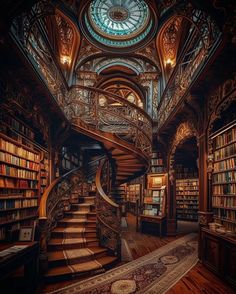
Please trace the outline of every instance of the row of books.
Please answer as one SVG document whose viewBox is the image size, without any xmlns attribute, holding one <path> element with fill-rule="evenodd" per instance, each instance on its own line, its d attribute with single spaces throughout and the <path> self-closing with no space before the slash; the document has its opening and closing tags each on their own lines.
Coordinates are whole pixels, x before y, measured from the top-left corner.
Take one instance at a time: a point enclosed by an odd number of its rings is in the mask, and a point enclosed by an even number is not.
<svg viewBox="0 0 236 294">
<path fill-rule="evenodd" d="M 229 209 L 223 208 L 213 208 L 213 212 L 215 217 L 217 217 L 227 219 L 233 221 L 235 221 L 236 224 L 236 211 L 234 210 L 230 210 L 230 207 Z"/>
<path fill-rule="evenodd" d="M 194 191 L 191 190 L 191 191 L 186 190 L 182 191 L 184 190 L 178 191 L 177 189 L 176 194 L 178 196 L 186 195 L 189 196 L 187 195 L 191 196 L 198 195 L 198 190 Z"/>
<path fill-rule="evenodd" d="M 194 179 L 195 180 L 191 179 L 178 180 L 180 179 L 176 180 L 176 186 L 179 187 L 188 187 L 186 188 L 193 187 L 198 187 L 198 180 Z"/>
<path fill-rule="evenodd" d="M 218 185 L 216 184 L 212 186 L 212 191 L 214 196 L 225 194 L 228 195 L 226 194 L 231 194 L 236 195 L 236 184 L 234 183 L 230 184 L 230 183 L 226 184 L 220 184 Z"/>
<path fill-rule="evenodd" d="M 8 114 L 1 112 L 0 116 L 0 120 L 5 123 L 9 126 L 11 127 L 18 132 L 22 133 L 23 134 L 27 137 L 31 139 L 32 141 L 34 138 L 34 134 L 31 129 L 27 127 L 22 123 L 17 120 L 11 116 L 8 115 Z"/>
<path fill-rule="evenodd" d="M 198 198 L 188 197 L 176 197 L 177 203 L 185 202 L 190 204 L 194 204 L 198 203 Z"/>
<path fill-rule="evenodd" d="M 2 177 L 0 177 L 0 188 L 10 188 L 14 189 L 26 188 L 37 189 L 37 182 L 33 180 L 26 180 L 14 179 L 10 179 Z"/>
<path fill-rule="evenodd" d="M 198 209 L 198 206 L 194 206 L 194 205 L 189 206 L 188 204 L 178 204 L 177 202 L 177 209 Z"/>
<path fill-rule="evenodd" d="M 153 152 L 152 154 L 152 158 L 161 158 L 162 156 L 160 152 Z"/>
<path fill-rule="evenodd" d="M 164 166 L 151 166 L 150 171 L 152 173 L 164 173 L 165 171 L 165 170 Z"/>
<path fill-rule="evenodd" d="M 214 156 L 215 160 L 220 160 L 231 156 L 235 156 L 236 154 L 236 143 L 233 143 L 221 149 L 217 150 L 214 152 Z"/>
<path fill-rule="evenodd" d="M 31 190 L 27 190 L 7 189 L 2 188 L 1 190 L 0 199 L 6 198 L 8 199 L 15 198 L 20 198 L 24 197 L 28 198 L 37 197 L 37 195 L 36 191 Z"/>
<path fill-rule="evenodd" d="M 197 221 L 198 219 L 198 213 L 197 215 L 194 211 L 194 214 L 186 213 L 178 213 L 177 215 L 177 219 L 186 220 L 192 220 Z"/>
<path fill-rule="evenodd" d="M 39 164 L 35 162 L 26 160 L 27 159 L 20 158 L 11 154 L 0 151 L 0 161 L 1 161 L 22 167 L 23 168 L 25 168 L 37 171 L 39 170 Z"/>
<path fill-rule="evenodd" d="M 190 172 L 192 173 L 188 172 L 183 172 L 185 173 L 177 172 L 176 170 L 176 178 L 179 179 L 183 179 L 194 178 L 198 177 L 198 172 L 194 171 L 196 172 Z"/>
<path fill-rule="evenodd" d="M 226 230 L 233 232 L 235 232 L 235 224 L 233 223 L 228 222 L 227 220 L 221 219 L 222 220 L 218 219 L 213 220 L 217 223 L 218 223 L 222 225 L 223 223 L 223 227 L 227 229 Z"/>
<path fill-rule="evenodd" d="M 144 215 L 155 216 L 159 215 L 159 210 L 156 208 L 152 208 L 148 209 L 144 209 L 143 212 Z"/>
<path fill-rule="evenodd" d="M 1 213 L 0 218 L 0 224 L 4 224 L 5 222 L 9 222 L 23 219 L 27 217 L 34 216 L 36 216 L 37 208 L 31 208 L 33 209 L 19 210 L 14 211 L 10 211 L 7 213 Z"/>
<path fill-rule="evenodd" d="M 35 161 L 35 162 L 39 162 L 39 154 L 29 151 L 25 149 L 7 141 L 2 138 L 0 138 L 0 149 L 14 154 L 24 158 L 28 160 Z"/>
<path fill-rule="evenodd" d="M 161 158 L 152 158 L 151 161 L 151 165 L 163 165 L 163 159 Z"/>
<path fill-rule="evenodd" d="M 153 196 L 155 197 L 144 197 L 144 203 L 158 203 L 156 204 L 160 203 L 160 199 L 162 199 L 158 196 Z"/>
<path fill-rule="evenodd" d="M 37 172 L 33 171 L 31 171 L 19 168 L 12 167 L 5 164 L 0 164 L 0 174 L 10 176 L 21 178 L 29 179 L 33 180 L 37 180 L 38 174 L 37 176 Z"/>
<path fill-rule="evenodd" d="M 179 214 L 186 214 L 184 213 L 189 214 L 196 214 L 197 209 L 198 211 L 198 207 L 196 208 L 190 207 L 192 208 L 184 208 L 186 209 L 178 208 L 177 206 L 177 214 L 181 213 Z"/>
<path fill-rule="evenodd" d="M 236 141 L 236 128 L 235 126 L 233 127 L 224 133 L 219 135 L 215 138 L 215 146 L 213 147 L 218 148 L 224 145 L 228 144 L 233 141 Z"/>
<path fill-rule="evenodd" d="M 212 205 L 214 206 L 227 207 L 236 208 L 236 195 L 234 196 L 213 196 L 212 199 Z"/>
<path fill-rule="evenodd" d="M 223 171 L 229 169 L 236 169 L 236 157 L 231 157 L 233 158 L 229 158 L 223 161 L 219 161 L 214 163 L 214 172 Z"/>
<path fill-rule="evenodd" d="M 38 202 L 37 199 L 25 199 L 15 200 L 11 199 L 7 200 L 1 200 L 0 198 L 0 210 L 4 210 L 18 208 L 25 208 L 35 206 L 37 206 Z"/>
<path fill-rule="evenodd" d="M 223 173 L 214 174 L 212 178 L 213 179 L 213 183 L 226 182 L 234 182 L 236 179 L 236 171 L 227 171 Z"/>
<path fill-rule="evenodd" d="M 0 240 L 4 240 L 6 237 L 6 229 L 5 227 L 1 227 L 0 230 Z M 21 227 L 20 226 L 17 222 L 16 224 L 12 224 L 11 227 L 11 231 L 17 230 Z"/>
</svg>

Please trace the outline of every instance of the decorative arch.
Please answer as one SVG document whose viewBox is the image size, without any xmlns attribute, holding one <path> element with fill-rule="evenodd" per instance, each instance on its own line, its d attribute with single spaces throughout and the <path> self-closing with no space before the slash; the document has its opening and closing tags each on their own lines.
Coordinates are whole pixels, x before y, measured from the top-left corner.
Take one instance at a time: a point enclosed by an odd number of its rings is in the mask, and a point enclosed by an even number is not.
<svg viewBox="0 0 236 294">
<path fill-rule="evenodd" d="M 179 125 L 177 129 L 174 137 L 172 142 L 169 154 L 169 162 L 168 160 L 169 166 L 169 171 L 173 171 L 174 156 L 176 151 L 177 147 L 184 143 L 187 139 L 189 139 L 193 137 L 196 137 L 198 144 L 198 133 L 196 129 L 192 123 L 188 121 L 189 122 L 184 122 Z"/>
</svg>

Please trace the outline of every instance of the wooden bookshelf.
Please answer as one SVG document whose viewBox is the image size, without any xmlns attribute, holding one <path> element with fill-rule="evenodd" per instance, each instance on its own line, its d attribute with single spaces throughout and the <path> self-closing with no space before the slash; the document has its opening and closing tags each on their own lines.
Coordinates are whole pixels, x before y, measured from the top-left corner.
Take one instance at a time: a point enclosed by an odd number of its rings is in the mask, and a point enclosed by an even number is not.
<svg viewBox="0 0 236 294">
<path fill-rule="evenodd" d="M 222 232 L 231 233 L 236 233 L 236 122 L 234 122 L 224 127 L 212 135 L 211 138 L 213 145 L 213 164 L 212 187 L 212 204 L 214 216 L 214 221 L 223 227 L 219 228 Z"/>
<path fill-rule="evenodd" d="M 176 203 L 177 215 L 177 219 L 182 220 L 194 221 L 198 221 L 199 198 L 199 190 L 198 179 L 196 178 L 188 178 L 186 179 L 177 179 L 176 182 Z"/>
<path fill-rule="evenodd" d="M 164 173 L 165 171 L 164 167 L 163 160 L 162 156 L 160 152 L 153 152 L 152 155 L 150 166 L 150 171 L 148 172 L 153 173 Z"/>
<path fill-rule="evenodd" d="M 0 121 L 1 125 L 0 132 L 0 240 L 5 240 L 9 231 L 19 230 L 21 226 L 29 225 L 33 225 L 33 220 L 37 217 L 40 194 L 43 193 L 42 187 L 46 187 L 48 184 L 48 176 L 49 168 L 45 161 L 48 156 L 36 142 L 36 136 L 32 128 L 30 127 L 20 119 L 9 114 L 4 109 L 0 109 Z"/>
<path fill-rule="evenodd" d="M 138 212 L 137 202 L 141 201 L 140 200 L 141 194 L 141 184 L 130 184 L 128 185 L 127 186 L 127 192 L 126 190 L 127 195 L 126 197 L 128 204 L 128 208 L 129 212 L 130 212 L 136 215 Z"/>
<path fill-rule="evenodd" d="M 166 217 L 166 174 L 147 174 L 147 189 L 144 190 L 142 205 L 142 211 L 140 217 L 140 227 L 142 232 L 157 234 L 157 232 L 160 236 L 163 234 L 163 230 Z M 157 231 L 157 224 L 160 227 Z"/>
<path fill-rule="evenodd" d="M 166 201 L 166 183 L 165 174 L 149 174 L 147 180 L 148 181 L 147 185 L 147 189 L 144 190 L 143 203 L 143 208 L 142 213 L 143 215 L 156 216 L 161 216 L 165 215 Z"/>
</svg>

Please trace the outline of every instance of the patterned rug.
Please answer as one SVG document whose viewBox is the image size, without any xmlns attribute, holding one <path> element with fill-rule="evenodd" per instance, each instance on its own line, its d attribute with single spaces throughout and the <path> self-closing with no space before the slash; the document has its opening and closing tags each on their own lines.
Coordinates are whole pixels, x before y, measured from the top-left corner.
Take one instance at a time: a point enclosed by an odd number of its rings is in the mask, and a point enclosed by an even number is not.
<svg viewBox="0 0 236 294">
<path fill-rule="evenodd" d="M 99 275 L 71 285 L 50 293 L 67 294 L 79 294 L 129 294 L 133 293 L 148 294 L 163 294 L 169 289 L 198 262 L 197 253 L 197 234 L 193 233 L 176 240 L 142 257 Z"/>
</svg>

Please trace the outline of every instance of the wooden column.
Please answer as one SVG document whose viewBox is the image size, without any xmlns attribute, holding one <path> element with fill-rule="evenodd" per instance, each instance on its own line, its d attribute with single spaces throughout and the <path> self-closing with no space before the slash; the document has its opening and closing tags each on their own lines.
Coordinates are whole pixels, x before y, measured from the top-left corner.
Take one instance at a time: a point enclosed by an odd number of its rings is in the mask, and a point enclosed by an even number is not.
<svg viewBox="0 0 236 294">
<path fill-rule="evenodd" d="M 201 228 L 205 226 L 207 226 L 208 223 L 212 221 L 213 215 L 212 211 L 211 210 L 211 172 L 207 149 L 208 143 L 208 139 L 206 133 L 202 133 L 199 137 L 199 213 L 199 258 L 201 261 L 202 252 L 203 238 L 202 240 Z"/>
</svg>

